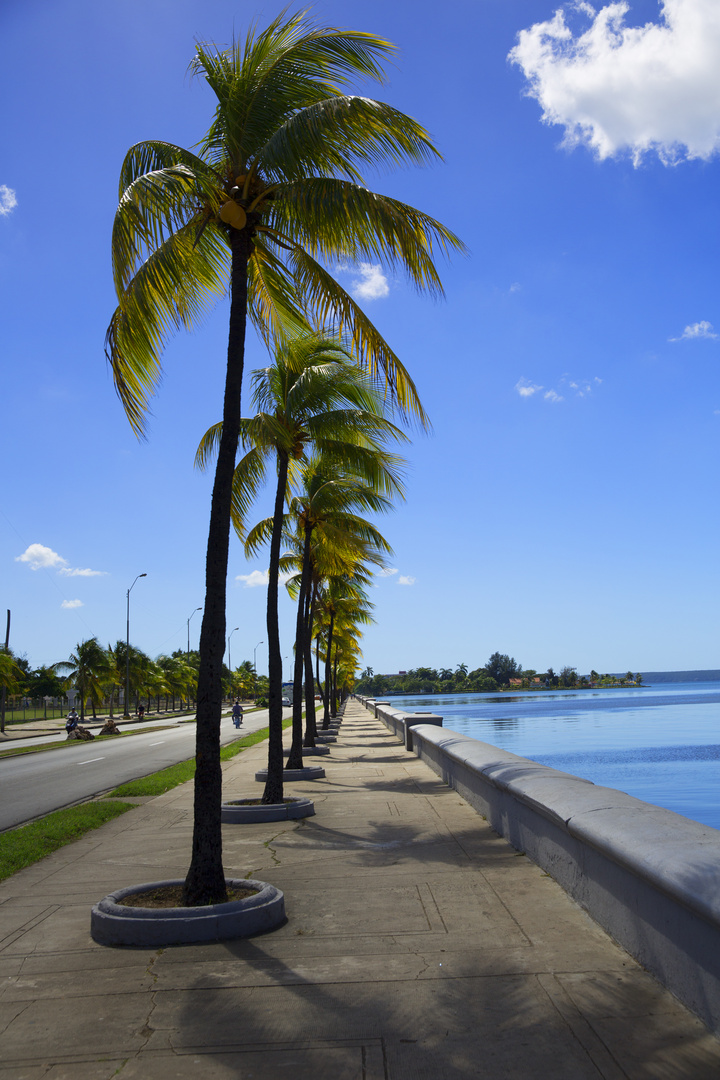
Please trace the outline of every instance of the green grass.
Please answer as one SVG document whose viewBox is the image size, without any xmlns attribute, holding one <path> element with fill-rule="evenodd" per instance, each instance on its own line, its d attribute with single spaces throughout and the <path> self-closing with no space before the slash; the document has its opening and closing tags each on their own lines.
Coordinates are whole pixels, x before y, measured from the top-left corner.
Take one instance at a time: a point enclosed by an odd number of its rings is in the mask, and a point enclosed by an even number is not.
<svg viewBox="0 0 720 1080">
<path fill-rule="evenodd" d="M 132 803 L 99 801 L 87 803 L 53 812 L 40 820 L 0 834 L 0 882 L 18 871 L 38 861 L 61 847 L 78 839 L 87 832 L 97 828 L 134 807 Z"/>
<path fill-rule="evenodd" d="M 195 771 L 195 759 L 189 759 L 159 771 L 126 783 L 119 786 L 110 793 L 111 797 L 125 797 L 154 796 L 162 794 L 174 787 L 193 778 Z"/>
<path fill-rule="evenodd" d="M 178 785 L 193 779 L 195 772 L 195 759 L 189 759 L 175 765 L 121 785 L 111 792 L 111 797 L 133 797 L 156 796 L 164 793 Z M 269 729 L 265 727 L 220 748 L 220 756 L 222 761 L 230 760 L 238 754 L 268 737 Z M 292 717 L 282 722 L 284 730 L 292 724 Z"/>
<path fill-rule="evenodd" d="M 49 750 L 61 750 L 70 746 L 87 745 L 91 742 L 103 741 L 111 739 L 125 738 L 143 734 L 160 732 L 173 729 L 174 725 L 148 728 L 122 732 L 118 735 L 95 735 L 93 740 L 82 741 L 74 740 L 29 746 L 13 746 L 0 751 L 0 758 L 9 757 Z"/>
</svg>

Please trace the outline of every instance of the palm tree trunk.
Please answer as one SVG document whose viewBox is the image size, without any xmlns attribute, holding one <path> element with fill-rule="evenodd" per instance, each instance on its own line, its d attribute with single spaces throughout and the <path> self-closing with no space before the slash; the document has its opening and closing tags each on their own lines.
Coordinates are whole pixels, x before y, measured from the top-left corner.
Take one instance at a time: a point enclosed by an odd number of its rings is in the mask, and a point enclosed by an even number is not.
<svg viewBox="0 0 720 1080">
<path fill-rule="evenodd" d="M 322 697 L 323 693 L 323 686 L 320 677 L 320 656 L 321 634 L 319 629 L 315 637 L 315 676 L 318 692 Z"/>
<path fill-rule="evenodd" d="M 247 308 L 247 263 L 253 249 L 249 224 L 244 230 L 228 229 L 232 253 L 230 318 L 222 429 L 213 487 L 206 561 L 206 590 L 200 638 L 200 662 L 197 687 L 196 768 L 194 787 L 194 824 L 191 862 L 184 885 L 183 902 L 187 907 L 224 902 L 227 896 L 222 857 L 221 813 L 222 775 L 220 756 L 220 726 L 222 702 L 222 667 L 226 644 L 226 594 L 233 477 L 239 438 Z"/>
<path fill-rule="evenodd" d="M 288 454 L 278 449 L 278 480 L 275 500 L 270 550 L 267 603 L 268 665 L 269 688 L 268 695 L 268 720 L 269 730 L 268 753 L 268 775 L 262 799 L 263 804 L 281 803 L 283 798 L 282 697 L 282 659 L 279 632 L 278 609 L 278 586 L 281 537 L 285 496 L 287 484 Z"/>
<path fill-rule="evenodd" d="M 331 662 L 335 611 L 331 611 L 326 648 L 325 696 L 324 697 L 324 709 L 323 728 L 328 730 L 331 713 L 330 708 L 330 700 L 332 677 Z"/>
<path fill-rule="evenodd" d="M 315 586 L 311 585 L 306 602 L 305 609 L 304 648 L 305 684 L 306 713 L 305 726 L 304 747 L 315 747 L 315 737 L 317 733 L 315 711 L 315 688 L 312 659 L 312 628 L 315 604 Z"/>
<path fill-rule="evenodd" d="M 338 707 L 337 680 L 338 656 L 338 651 L 336 646 L 334 659 L 333 672 L 332 705 L 332 711 L 333 715 L 337 715 Z"/>
<path fill-rule="evenodd" d="M 303 731 L 302 717 L 303 695 L 304 639 L 304 617 L 305 601 L 310 580 L 310 545 L 312 526 L 306 525 L 302 569 L 297 608 L 293 697 L 293 717 L 291 750 L 285 767 L 289 769 L 298 769 L 303 767 L 302 753 Z"/>
</svg>

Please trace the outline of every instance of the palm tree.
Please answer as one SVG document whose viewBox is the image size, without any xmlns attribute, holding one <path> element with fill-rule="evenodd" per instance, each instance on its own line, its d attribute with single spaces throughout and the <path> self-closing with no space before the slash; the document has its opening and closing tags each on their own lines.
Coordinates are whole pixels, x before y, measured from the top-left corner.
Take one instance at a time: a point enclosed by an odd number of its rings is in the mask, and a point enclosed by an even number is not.
<svg viewBox="0 0 720 1080">
<path fill-rule="evenodd" d="M 268 638 L 269 716 L 268 778 L 263 796 L 263 803 L 282 802 L 282 663 L 278 616 L 278 583 L 283 513 L 289 481 L 300 478 L 300 466 L 310 446 L 328 460 L 339 461 L 374 478 L 381 441 L 407 438 L 386 418 L 383 398 L 367 374 L 360 369 L 349 350 L 337 339 L 316 333 L 304 333 L 277 345 L 274 365 L 252 373 L 253 404 L 257 411 L 252 418 L 240 420 L 240 441 L 246 452 L 234 472 L 232 519 L 238 535 L 244 539 L 247 514 L 266 478 L 271 460 L 276 465 L 277 479 L 270 542 L 266 619 Z M 205 468 L 221 437 L 222 424 L 217 424 L 204 435 L 196 456 L 196 465 Z"/>
<path fill-rule="evenodd" d="M 11 695 L 19 694 L 24 680 L 25 672 L 18 665 L 14 657 L 10 651 L 0 647 L 0 687 Z"/>
<path fill-rule="evenodd" d="M 336 634 L 357 628 L 358 623 L 368 623 L 373 621 L 371 612 L 374 606 L 369 601 L 363 587 L 359 584 L 356 573 L 352 575 L 334 575 L 325 580 L 320 599 L 324 616 L 327 621 L 325 640 L 325 684 L 323 696 L 324 711 L 323 727 L 328 728 L 331 714 L 332 653 Z"/>
<path fill-rule="evenodd" d="M 379 558 L 393 551 L 373 524 L 353 513 L 355 509 L 383 512 L 391 508 L 391 503 L 385 492 L 402 494 L 397 458 L 377 449 L 374 477 L 343 476 L 320 457 L 310 460 L 305 470 L 305 491 L 290 501 L 288 519 L 296 522 L 295 547 L 301 555 L 296 624 L 293 712 L 293 736 L 287 768 L 302 768 L 302 701 L 303 667 L 306 662 L 306 642 L 309 631 L 311 586 L 314 564 L 322 560 L 331 565 L 334 551 L 339 571 L 344 569 L 343 554 L 348 549 L 368 553 L 374 550 Z M 306 709 L 314 709 L 314 703 L 306 699 Z M 311 662 L 306 682 L 312 682 Z"/>
<path fill-rule="evenodd" d="M 141 650 L 132 645 L 129 646 L 129 654 L 126 641 L 117 640 L 114 648 L 109 650 L 112 661 L 112 667 L 111 671 L 113 685 L 124 686 L 127 671 L 129 675 L 129 685 L 130 697 L 135 696 L 136 708 L 139 701 L 140 692 L 144 687 L 146 675 L 152 660 Z M 125 706 L 125 713 L 129 716 L 130 708 L 130 701 L 126 701 Z M 129 655 L 129 663 L 125 660 Z"/>
<path fill-rule="evenodd" d="M 200 643 L 193 851 L 183 899 L 191 907 L 226 899 L 220 822 L 221 778 L 219 747 L 231 493 L 240 426 L 240 399 L 247 318 L 269 339 L 307 325 L 306 311 L 319 323 L 346 333 L 362 363 L 382 380 L 400 408 L 425 420 L 412 380 L 373 324 L 324 267 L 335 258 L 378 261 L 404 269 L 416 288 L 442 293 L 433 251 L 462 248 L 457 238 L 437 222 L 413 208 L 368 190 L 361 169 L 423 163 L 439 157 L 427 134 L 415 121 L 385 104 L 344 92 L 353 77 L 382 79 L 382 65 L 395 51 L 388 42 L 371 34 L 316 27 L 303 16 L 282 14 L 262 32 L 251 31 L 228 49 L 198 44 L 191 69 L 206 79 L 218 102 L 213 122 L 195 152 L 161 141 L 142 142 L 130 148 L 121 170 L 120 196 L 111 245 L 118 305 L 108 329 L 106 349 L 117 389 L 133 429 L 142 435 L 147 408 L 161 375 L 161 354 L 168 338 L 178 327 L 192 328 L 205 309 L 229 291 L 230 311 L 222 430 L 213 487 L 206 564 L 206 593 Z"/>
<path fill-rule="evenodd" d="M 94 718 L 96 718 L 96 706 L 102 703 L 107 685 L 111 680 L 114 666 L 112 659 L 99 643 L 98 638 L 94 637 L 78 644 L 74 653 L 69 656 L 68 660 L 56 663 L 53 668 L 64 673 L 68 684 L 74 685 L 80 697 L 80 722 L 84 721 L 86 702 L 90 701 Z"/>
</svg>

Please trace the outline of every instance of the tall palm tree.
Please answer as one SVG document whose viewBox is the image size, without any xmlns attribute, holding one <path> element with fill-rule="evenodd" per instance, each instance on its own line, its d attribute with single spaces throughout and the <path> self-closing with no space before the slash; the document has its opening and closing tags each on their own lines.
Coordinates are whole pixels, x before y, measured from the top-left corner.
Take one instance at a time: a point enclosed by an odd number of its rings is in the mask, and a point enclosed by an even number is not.
<svg viewBox="0 0 720 1080">
<path fill-rule="evenodd" d="M 390 546 L 374 525 L 354 512 L 358 509 L 377 513 L 389 511 L 391 503 L 385 492 L 403 494 L 397 458 L 378 449 L 376 453 L 376 468 L 374 477 L 343 475 L 335 470 L 334 464 L 315 457 L 306 465 L 304 491 L 289 502 L 288 520 L 296 522 L 295 547 L 300 554 L 301 571 L 297 594 L 297 603 L 293 708 L 293 736 L 287 768 L 302 768 L 302 701 L 303 669 L 308 659 L 306 643 L 309 632 L 311 588 L 314 562 L 325 560 L 325 566 L 332 566 L 333 551 L 338 560 L 336 564 L 341 572 L 343 555 L 349 546 L 355 552 L 362 550 L 366 558 L 373 549 L 379 557 L 392 553 Z M 310 660 L 306 681 L 312 685 L 312 668 Z M 314 708 L 314 703 L 308 700 L 306 704 L 308 710 Z"/>
<path fill-rule="evenodd" d="M 96 709 L 105 696 L 105 690 L 112 678 L 114 667 L 113 659 L 100 644 L 97 638 L 93 637 L 78 644 L 68 660 L 59 662 L 53 665 L 54 670 L 64 673 L 68 683 L 74 685 L 80 697 L 80 721 L 84 721 L 86 703 L 90 701 L 94 718 L 96 714 Z"/>
<path fill-rule="evenodd" d="M 339 340 L 316 333 L 305 333 L 277 346 L 274 364 L 253 374 L 253 404 L 258 410 L 252 418 L 241 421 L 240 439 L 247 451 L 235 469 L 233 484 L 233 521 L 239 536 L 244 537 L 248 511 L 266 478 L 271 460 L 276 465 L 277 479 L 273 517 L 269 535 L 270 547 L 266 617 L 268 638 L 269 721 L 268 778 L 262 800 L 271 804 L 282 801 L 282 663 L 278 615 L 278 588 L 281 539 L 288 482 L 301 476 L 300 466 L 310 447 L 327 461 L 339 462 L 374 480 L 377 474 L 380 445 L 389 439 L 403 440 L 407 437 L 386 418 L 384 398 Z M 217 425 L 205 434 L 195 459 L 202 468 L 217 445 L 222 425 Z M 257 531 L 248 551 L 254 551 L 261 536 Z M 394 466 L 394 459 L 387 457 L 388 464 Z"/>
<path fill-rule="evenodd" d="M 220 823 L 221 779 L 219 748 L 227 570 L 232 481 L 240 427 L 240 398 L 247 317 L 267 340 L 307 324 L 307 314 L 346 333 L 361 361 L 384 382 L 399 406 L 423 421 L 424 415 L 411 379 L 382 336 L 323 265 L 338 258 L 377 261 L 404 269 L 417 289 L 442 293 L 433 251 L 462 248 L 454 234 L 413 207 L 369 191 L 361 169 L 423 163 L 439 157 L 426 132 L 412 119 L 385 104 L 345 93 L 352 78 L 383 78 L 382 64 L 394 53 L 393 45 L 371 34 L 315 26 L 303 16 L 282 14 L 262 32 L 251 31 L 228 49 L 198 44 L 191 69 L 206 79 L 218 102 L 213 122 L 195 152 L 163 141 L 142 142 L 130 148 L 121 170 L 120 196 L 111 245 L 118 305 L 108 329 L 106 349 L 118 392 L 132 426 L 141 435 L 147 408 L 161 374 L 161 355 L 168 336 L 181 327 L 192 328 L 205 309 L 229 290 L 230 308 L 223 419 L 212 497 L 206 564 L 206 593 L 200 643 L 193 853 L 183 895 L 188 906 L 226 899 Z"/>
<path fill-rule="evenodd" d="M 373 621 L 372 616 L 373 606 L 369 601 L 363 587 L 356 581 L 356 575 L 334 575 L 326 580 L 322 595 L 322 602 L 326 624 L 325 656 L 326 654 L 325 683 L 323 697 L 324 710 L 323 727 L 329 726 L 331 711 L 330 693 L 332 678 L 332 657 L 335 634 Z"/>
</svg>

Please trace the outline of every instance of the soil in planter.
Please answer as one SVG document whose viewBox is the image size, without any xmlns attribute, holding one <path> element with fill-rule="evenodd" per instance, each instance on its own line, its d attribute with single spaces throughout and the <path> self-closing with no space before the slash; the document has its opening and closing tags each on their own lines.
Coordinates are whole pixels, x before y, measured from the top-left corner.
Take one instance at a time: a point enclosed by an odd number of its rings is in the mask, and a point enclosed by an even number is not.
<svg viewBox="0 0 720 1080">
<path fill-rule="evenodd" d="M 118 901 L 119 906 L 150 908 L 170 908 L 183 907 L 183 885 L 174 885 L 172 886 L 162 886 L 155 889 L 140 893 L 134 893 L 123 898 Z M 228 902 L 240 900 L 256 894 L 257 890 L 250 888 L 228 887 L 227 892 Z"/>
</svg>

